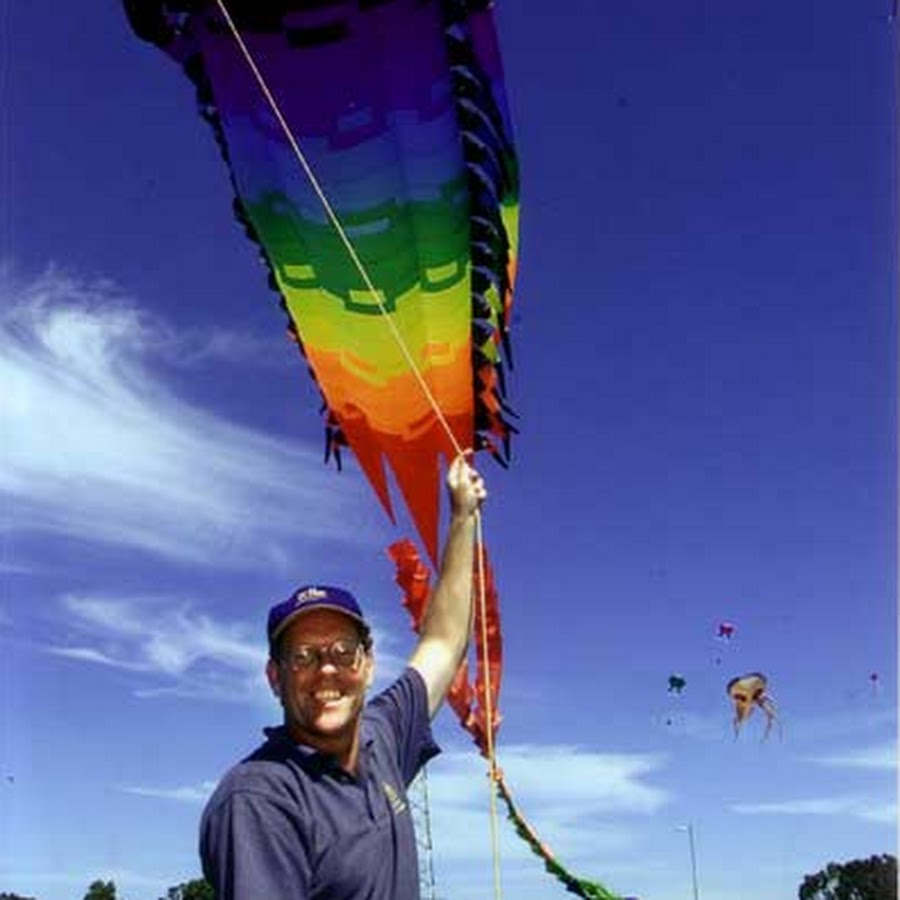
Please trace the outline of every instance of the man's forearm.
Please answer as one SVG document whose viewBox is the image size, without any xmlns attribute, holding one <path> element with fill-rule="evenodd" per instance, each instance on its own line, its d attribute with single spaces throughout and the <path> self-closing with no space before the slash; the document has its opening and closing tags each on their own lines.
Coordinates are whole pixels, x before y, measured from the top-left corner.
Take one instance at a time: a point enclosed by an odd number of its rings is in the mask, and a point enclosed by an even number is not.
<svg viewBox="0 0 900 900">
<path fill-rule="evenodd" d="M 447 478 L 452 510 L 447 538 L 444 545 L 438 579 L 426 610 L 419 641 L 409 663 L 420 672 L 427 686 L 430 715 L 434 715 L 446 695 L 465 652 L 471 627 L 474 540 L 479 509 L 487 494 L 481 476 L 467 464 L 465 454 L 460 454 L 451 463 Z"/>
<path fill-rule="evenodd" d="M 428 603 L 419 639 L 409 663 L 423 676 L 428 693 L 429 716 L 433 717 L 446 696 L 466 649 L 471 629 L 474 515 L 458 515 L 451 519 L 450 528 L 443 554 L 439 577 Z"/>
<path fill-rule="evenodd" d="M 429 601 L 421 634 L 422 639 L 443 641 L 459 661 L 467 645 L 471 628 L 475 522 L 475 514 L 459 514 L 451 518 L 448 534 L 443 553 L 439 575 L 433 594 Z"/>
</svg>

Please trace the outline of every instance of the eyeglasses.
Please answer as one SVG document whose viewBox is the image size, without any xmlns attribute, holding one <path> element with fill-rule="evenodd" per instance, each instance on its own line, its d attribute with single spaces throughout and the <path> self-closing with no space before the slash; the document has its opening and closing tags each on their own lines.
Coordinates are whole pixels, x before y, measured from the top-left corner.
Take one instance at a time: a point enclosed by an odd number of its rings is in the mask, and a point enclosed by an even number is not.
<svg viewBox="0 0 900 900">
<path fill-rule="evenodd" d="M 363 645 L 359 641 L 351 639 L 338 639 L 330 644 L 318 646 L 312 645 L 300 645 L 284 656 L 281 661 L 294 673 L 307 673 L 321 668 L 325 660 L 338 669 L 355 671 L 359 669 L 363 656 Z"/>
</svg>

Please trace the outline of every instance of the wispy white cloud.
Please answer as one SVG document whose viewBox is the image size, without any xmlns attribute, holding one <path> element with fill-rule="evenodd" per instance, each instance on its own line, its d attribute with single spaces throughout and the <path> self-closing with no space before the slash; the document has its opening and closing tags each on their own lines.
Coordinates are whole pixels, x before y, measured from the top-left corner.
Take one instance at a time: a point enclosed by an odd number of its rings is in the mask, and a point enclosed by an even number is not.
<svg viewBox="0 0 900 900">
<path fill-rule="evenodd" d="M 0 416 L 3 437 L 0 496 L 7 509 L 4 528 L 56 534 L 128 547 L 187 562 L 212 562 L 221 567 L 246 567 L 287 560 L 300 540 L 365 541 L 365 530 L 351 513 L 372 502 L 360 477 L 335 478 L 323 470 L 319 448 L 302 447 L 243 427 L 176 397 L 161 374 L 163 363 L 177 356 L 197 364 L 214 355 L 251 353 L 245 342 L 218 334 L 189 352 L 174 339 L 170 330 L 104 282 L 87 284 L 52 271 L 28 284 L 18 284 L 0 272 L 0 382 L 4 387 Z"/>
<path fill-rule="evenodd" d="M 261 670 L 267 651 L 258 629 L 246 623 L 222 622 L 168 598 L 114 598 L 71 594 L 62 599 L 69 633 L 75 635 L 71 643 L 51 645 L 47 652 L 77 661 L 106 665 L 146 675 L 154 684 L 141 686 L 135 693 L 144 697 L 165 694 L 240 702 L 261 700 L 269 697 Z"/>
<path fill-rule="evenodd" d="M 573 812 L 577 815 L 599 812 L 646 814 L 656 812 L 668 799 L 667 791 L 643 783 L 642 778 L 661 769 L 665 758 L 658 754 L 623 754 L 595 753 L 571 746 L 518 745 L 503 749 L 503 766 L 520 791 L 547 810 L 563 815 Z M 554 772 L 554 777 L 549 780 L 547 772 Z"/>
<path fill-rule="evenodd" d="M 167 358 L 172 362 L 184 367 L 193 367 L 204 364 L 208 361 L 222 361 L 234 364 L 246 362 L 256 367 L 279 368 L 297 362 L 284 353 L 286 339 L 280 330 L 276 330 L 279 340 L 258 338 L 258 336 L 217 329 L 202 336 L 192 335 L 174 337 L 164 348 L 177 350 L 177 354 L 167 353 Z"/>
<path fill-rule="evenodd" d="M 856 702 L 848 708 L 837 710 L 830 709 L 820 716 L 809 715 L 793 718 L 785 725 L 793 739 L 817 746 L 826 746 L 859 740 L 861 735 L 873 732 L 881 734 L 869 736 L 868 740 L 878 740 L 888 727 L 893 735 L 897 732 L 897 709 L 894 703 Z"/>
<path fill-rule="evenodd" d="M 504 777 L 521 812 L 529 821 L 540 824 L 540 838 L 562 855 L 571 860 L 596 860 L 598 852 L 622 851 L 633 843 L 632 826 L 622 823 L 622 817 L 650 815 L 669 802 L 669 792 L 644 781 L 665 766 L 664 756 L 649 754 L 602 754 L 564 745 L 512 745 L 504 748 L 500 762 Z M 485 839 L 489 796 L 484 761 L 473 753 L 445 753 L 429 772 L 428 788 L 433 823 L 441 835 L 441 856 L 453 859 L 482 859 L 490 854 L 490 841 Z M 506 834 L 503 854 L 522 859 L 530 853 L 527 847 L 513 835 Z M 605 819 L 615 817 L 616 825 Z"/>
<path fill-rule="evenodd" d="M 201 784 L 166 788 L 162 787 L 120 786 L 118 790 L 133 795 L 195 805 L 203 805 L 215 789 L 217 782 L 213 781 L 206 781 Z"/>
<path fill-rule="evenodd" d="M 808 761 L 826 766 L 857 769 L 876 770 L 895 770 L 898 766 L 898 749 L 896 743 L 885 743 L 880 745 L 823 756 L 809 757 Z"/>
<path fill-rule="evenodd" d="M 119 668 L 125 668 L 141 670 L 143 668 L 129 661 L 117 659 L 94 648 L 78 646 L 56 647 L 50 646 L 47 651 L 52 654 L 78 661 L 94 663 Z"/>
<path fill-rule="evenodd" d="M 860 795 L 841 795 L 829 797 L 748 804 L 736 804 L 730 808 L 735 812 L 745 814 L 761 814 L 803 816 L 849 817 L 876 823 L 894 824 L 897 820 L 897 804 L 880 797 Z"/>
<path fill-rule="evenodd" d="M 146 676 L 133 693 L 140 698 L 167 696 L 233 702 L 270 703 L 270 695 L 262 673 L 268 650 L 262 635 L 262 622 L 230 622 L 198 611 L 197 605 L 176 598 L 160 596 L 115 597 L 72 593 L 60 598 L 68 642 L 45 646 L 46 652 L 78 662 L 108 666 Z M 390 649 L 397 643 L 371 618 L 376 647 L 376 691 L 386 686 L 405 666 L 405 659 Z"/>
</svg>

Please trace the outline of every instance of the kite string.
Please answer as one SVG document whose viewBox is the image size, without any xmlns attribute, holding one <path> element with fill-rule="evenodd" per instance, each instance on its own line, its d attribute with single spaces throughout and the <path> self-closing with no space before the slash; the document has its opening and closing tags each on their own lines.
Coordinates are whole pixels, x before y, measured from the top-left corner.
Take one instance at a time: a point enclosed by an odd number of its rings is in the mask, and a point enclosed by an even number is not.
<svg viewBox="0 0 900 900">
<path fill-rule="evenodd" d="M 486 592 L 486 573 L 482 518 L 480 510 L 475 511 L 475 538 L 478 598 L 480 617 L 482 662 L 484 689 L 486 750 L 488 759 L 490 792 L 489 814 L 491 829 L 494 888 L 495 897 L 499 899 L 502 894 L 500 875 L 500 853 L 496 790 L 497 776 L 497 768 L 494 741 L 494 714 L 489 652 L 488 647 L 488 624 Z"/>
<path fill-rule="evenodd" d="M 334 228 L 395 340 L 410 369 L 437 418 L 457 455 L 463 452 L 450 426 L 404 340 L 349 238 L 293 134 L 274 96 L 222 0 L 215 0 L 232 34 L 312 187 L 323 207 L 330 222 Z"/>
<path fill-rule="evenodd" d="M 292 132 L 274 96 L 222 0 L 215 1 L 242 54 L 272 110 L 308 180 L 382 316 L 415 378 L 457 455 L 462 455 L 463 451 L 397 327 L 387 310 L 379 294 Z M 476 512 L 476 537 L 478 584 L 481 626 L 482 661 L 484 676 L 486 731 L 490 788 L 490 814 L 495 898 L 501 897 L 498 821 L 496 802 L 496 784 L 497 769 L 493 735 L 493 706 L 487 637 L 486 584 L 482 522 L 480 512 Z"/>
</svg>

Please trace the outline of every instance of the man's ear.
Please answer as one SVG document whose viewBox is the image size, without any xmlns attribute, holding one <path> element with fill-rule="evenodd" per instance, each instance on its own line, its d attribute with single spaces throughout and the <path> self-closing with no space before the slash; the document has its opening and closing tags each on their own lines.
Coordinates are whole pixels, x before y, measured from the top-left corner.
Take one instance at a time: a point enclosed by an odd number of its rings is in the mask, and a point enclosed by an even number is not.
<svg viewBox="0 0 900 900">
<path fill-rule="evenodd" d="M 276 697 L 281 698 L 281 692 L 280 675 L 278 666 L 276 662 L 270 658 L 267 663 L 266 668 L 266 675 L 271 689 Z"/>
<path fill-rule="evenodd" d="M 364 664 L 366 666 L 365 689 L 368 690 L 373 683 L 375 670 L 375 662 L 373 654 L 372 655 L 371 651 L 366 654 Z"/>
</svg>

